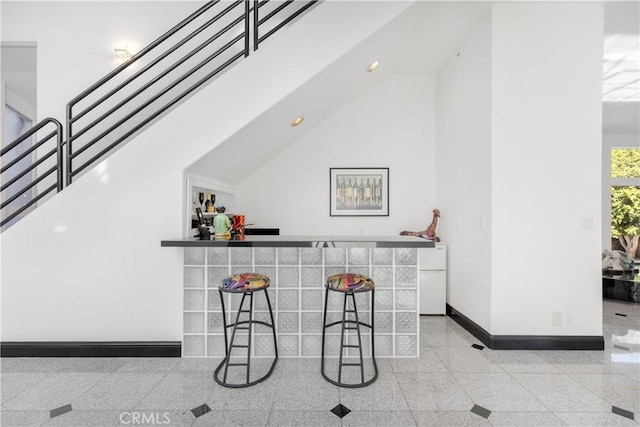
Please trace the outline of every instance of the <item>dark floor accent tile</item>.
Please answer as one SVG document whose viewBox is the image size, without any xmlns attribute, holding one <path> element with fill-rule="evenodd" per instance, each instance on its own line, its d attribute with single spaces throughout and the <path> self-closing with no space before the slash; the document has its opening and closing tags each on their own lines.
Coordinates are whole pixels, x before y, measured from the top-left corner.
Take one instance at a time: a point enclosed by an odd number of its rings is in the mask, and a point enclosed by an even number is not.
<svg viewBox="0 0 640 427">
<path fill-rule="evenodd" d="M 50 418 L 53 418 L 66 413 L 72 411 L 72 407 L 71 404 L 68 404 L 57 408 L 50 411 Z"/>
<path fill-rule="evenodd" d="M 629 351 L 631 350 L 627 347 L 622 346 L 618 345 L 614 345 L 614 348 L 627 351 Z"/>
<path fill-rule="evenodd" d="M 472 344 L 472 346 L 470 346 L 479 350 L 482 350 L 486 347 L 476 344 Z"/>
<path fill-rule="evenodd" d="M 195 408 L 191 410 L 192 414 L 197 418 L 211 411 L 211 409 L 206 403 L 202 405 Z"/>
<path fill-rule="evenodd" d="M 634 420 L 634 413 L 630 411 L 625 410 L 615 406 L 612 406 L 612 413 L 622 416 L 629 419 Z"/>
<path fill-rule="evenodd" d="M 627 317 L 627 315 L 622 313 L 615 313 L 615 315 L 625 317 Z"/>
<path fill-rule="evenodd" d="M 339 404 L 330 411 L 340 418 L 342 418 L 348 414 L 351 410 L 345 406 L 341 404 Z"/>
<path fill-rule="evenodd" d="M 471 410 L 471 412 L 481 416 L 484 418 L 488 418 L 490 416 L 491 412 L 491 411 L 485 408 L 475 404 Z"/>
</svg>

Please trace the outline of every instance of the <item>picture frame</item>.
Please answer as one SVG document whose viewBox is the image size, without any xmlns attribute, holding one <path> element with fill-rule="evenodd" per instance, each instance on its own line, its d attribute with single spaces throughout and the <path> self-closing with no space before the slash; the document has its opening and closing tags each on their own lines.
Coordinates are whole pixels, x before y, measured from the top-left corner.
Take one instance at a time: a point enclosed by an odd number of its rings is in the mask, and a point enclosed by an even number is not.
<svg viewBox="0 0 640 427">
<path fill-rule="evenodd" d="M 389 168 L 330 168 L 330 216 L 389 216 Z"/>
</svg>

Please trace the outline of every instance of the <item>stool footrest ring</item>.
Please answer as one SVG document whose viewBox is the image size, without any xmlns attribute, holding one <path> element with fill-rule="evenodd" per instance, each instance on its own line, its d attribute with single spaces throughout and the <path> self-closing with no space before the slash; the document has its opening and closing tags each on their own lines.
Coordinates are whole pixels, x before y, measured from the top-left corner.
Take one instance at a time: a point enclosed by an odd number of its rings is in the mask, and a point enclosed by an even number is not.
<svg viewBox="0 0 640 427">
<path fill-rule="evenodd" d="M 354 320 L 346 320 L 345 323 L 349 323 L 358 324 L 361 326 L 363 326 L 367 327 L 371 329 L 372 327 L 371 325 L 361 322 L 357 322 Z M 328 328 L 336 325 L 340 325 L 344 322 L 340 321 L 336 321 L 329 324 L 325 325 L 325 328 Z M 346 328 L 345 326 L 345 329 L 358 329 L 356 328 Z"/>
<path fill-rule="evenodd" d="M 250 320 L 244 320 L 246 321 L 241 321 L 237 323 L 238 325 L 251 323 L 252 324 L 258 324 L 274 329 L 276 328 L 272 325 L 266 322 L 257 320 L 253 320 L 249 321 Z M 226 325 L 226 329 L 232 327 L 236 325 L 236 323 L 234 323 Z M 238 327 L 235 329 L 240 330 L 247 330 L 248 328 L 249 327 L 245 328 Z"/>
<path fill-rule="evenodd" d="M 260 378 L 251 382 L 246 383 L 236 384 L 224 382 L 218 378 L 218 374 L 225 364 L 226 358 L 220 362 L 214 373 L 214 380 L 219 384 L 226 387 L 233 388 L 242 388 L 252 386 L 261 382 L 268 378 L 272 373 L 278 360 L 279 359 L 275 358 L 268 372 Z M 234 366 L 234 364 L 229 363 L 228 366 Z M 247 364 L 242 365 L 247 367 Z"/>
</svg>

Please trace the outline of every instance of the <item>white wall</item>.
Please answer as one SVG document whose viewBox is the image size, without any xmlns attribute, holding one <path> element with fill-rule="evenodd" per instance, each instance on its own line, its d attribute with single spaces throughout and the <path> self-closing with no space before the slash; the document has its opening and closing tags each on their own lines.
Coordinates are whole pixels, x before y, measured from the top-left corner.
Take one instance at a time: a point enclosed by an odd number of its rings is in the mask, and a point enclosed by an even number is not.
<svg viewBox="0 0 640 427">
<path fill-rule="evenodd" d="M 491 17 L 488 13 L 470 32 L 458 51 L 439 72 L 437 78 L 437 204 L 441 211 L 439 234 L 448 244 L 448 287 L 447 302 L 486 330 L 491 330 L 491 241 L 492 218 L 491 202 L 492 198 L 491 170 Z"/>
<path fill-rule="evenodd" d="M 2 253 L 2 341 L 73 341 L 180 340 L 182 321 L 182 250 L 160 247 L 160 240 L 183 236 L 184 168 L 276 103 L 405 9 L 409 3 L 377 2 L 327 2 L 318 7 L 245 60 L 201 91 L 51 200 L 1 235 Z M 89 23 L 68 29 L 67 38 L 82 37 Z M 54 41 L 56 31 L 65 32 L 54 19 L 49 30 Z M 28 33 L 20 38 L 34 40 Z"/>
<path fill-rule="evenodd" d="M 436 207 L 435 181 L 435 77 L 427 74 L 394 74 L 385 78 L 371 89 L 339 110 L 335 114 L 239 183 L 237 187 L 237 209 L 246 215 L 247 222 L 262 227 L 279 227 L 282 234 L 335 234 L 394 235 L 403 230 L 424 230 L 431 221 L 431 211 Z M 388 167 L 390 179 L 390 217 L 329 217 L 329 171 L 330 167 Z"/>
<path fill-rule="evenodd" d="M 640 178 L 611 178 L 611 148 L 640 148 L 640 134 L 624 134 L 604 133 L 602 143 L 602 241 L 602 249 L 611 249 L 611 186 L 616 185 L 631 185 L 640 186 Z"/>
<path fill-rule="evenodd" d="M 597 3 L 499 3 L 493 7 L 492 62 L 492 310 L 491 333 L 497 335 L 602 335 L 601 274 L 600 270 L 601 236 L 601 146 L 603 6 Z M 553 312 L 562 313 L 562 326 L 552 326 Z"/>
</svg>

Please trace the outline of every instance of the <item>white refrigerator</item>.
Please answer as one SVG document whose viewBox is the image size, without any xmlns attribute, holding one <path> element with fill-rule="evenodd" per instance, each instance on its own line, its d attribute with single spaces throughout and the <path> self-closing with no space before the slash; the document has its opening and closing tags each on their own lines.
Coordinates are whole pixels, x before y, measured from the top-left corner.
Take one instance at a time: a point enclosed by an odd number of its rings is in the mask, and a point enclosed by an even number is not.
<svg viewBox="0 0 640 427">
<path fill-rule="evenodd" d="M 447 253 L 447 247 L 445 243 L 439 242 L 432 248 L 423 248 L 419 249 L 419 284 L 420 288 L 419 297 L 419 310 L 420 314 L 431 315 L 446 315 Z"/>
</svg>

